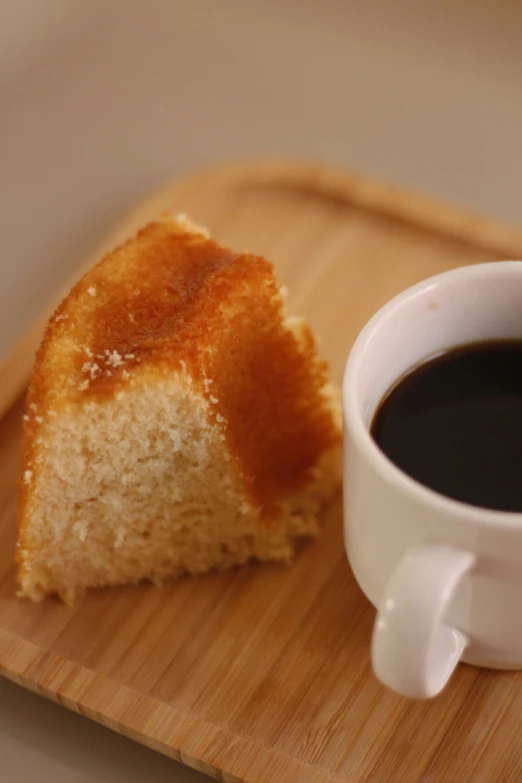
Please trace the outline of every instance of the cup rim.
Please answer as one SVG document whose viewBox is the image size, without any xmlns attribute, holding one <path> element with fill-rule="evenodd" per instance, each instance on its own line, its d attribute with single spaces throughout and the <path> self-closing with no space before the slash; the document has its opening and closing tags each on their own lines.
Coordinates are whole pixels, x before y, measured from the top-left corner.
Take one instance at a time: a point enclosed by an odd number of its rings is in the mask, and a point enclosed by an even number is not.
<svg viewBox="0 0 522 783">
<path fill-rule="evenodd" d="M 390 300 L 373 315 L 360 332 L 348 356 L 343 377 L 342 398 L 343 415 L 345 426 L 356 446 L 369 461 L 383 480 L 423 504 L 472 524 L 504 526 L 509 528 L 520 527 L 522 523 L 522 512 L 509 512 L 479 507 L 448 497 L 422 484 L 404 472 L 389 459 L 374 441 L 362 418 L 357 406 L 356 382 L 367 343 L 384 321 L 410 300 L 445 282 L 459 279 L 508 275 L 514 272 L 522 277 L 522 260 L 507 260 L 480 263 L 455 268 L 430 277 L 404 290 Z"/>
</svg>

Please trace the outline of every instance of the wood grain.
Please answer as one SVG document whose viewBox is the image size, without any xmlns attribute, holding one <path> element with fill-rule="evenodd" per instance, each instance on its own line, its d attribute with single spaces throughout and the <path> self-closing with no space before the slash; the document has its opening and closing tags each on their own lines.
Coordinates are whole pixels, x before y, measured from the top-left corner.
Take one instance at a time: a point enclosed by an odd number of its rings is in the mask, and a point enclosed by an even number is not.
<svg viewBox="0 0 522 783">
<path fill-rule="evenodd" d="M 15 481 L 18 468 L 21 402 L 15 403 L 0 422 L 0 673 L 35 691 L 223 781 L 306 783 L 399 783 L 475 781 L 514 783 L 522 778 L 522 677 L 515 673 L 494 673 L 461 666 L 446 691 L 432 702 L 409 702 L 383 689 L 371 675 L 369 644 L 374 612 L 358 588 L 346 561 L 342 541 L 340 496 L 327 509 L 321 541 L 303 549 L 292 568 L 264 565 L 177 581 L 162 587 L 145 586 L 92 591 L 72 609 L 52 600 L 36 605 L 15 598 L 14 548 L 16 527 Z M 393 294 L 422 278 L 455 266 L 494 259 L 522 257 L 522 232 L 458 212 L 365 179 L 310 165 L 270 163 L 222 167 L 184 179 L 156 194 L 119 225 L 98 252 L 115 244 L 163 209 L 182 210 L 210 227 L 220 241 L 268 255 L 275 262 L 281 279 L 290 288 L 289 310 L 305 315 L 314 326 L 337 381 L 354 338 L 368 317 Z M 42 327 L 41 320 L 11 354 L 11 363 L 0 368 L 0 405 L 5 410 L 24 384 Z"/>
</svg>

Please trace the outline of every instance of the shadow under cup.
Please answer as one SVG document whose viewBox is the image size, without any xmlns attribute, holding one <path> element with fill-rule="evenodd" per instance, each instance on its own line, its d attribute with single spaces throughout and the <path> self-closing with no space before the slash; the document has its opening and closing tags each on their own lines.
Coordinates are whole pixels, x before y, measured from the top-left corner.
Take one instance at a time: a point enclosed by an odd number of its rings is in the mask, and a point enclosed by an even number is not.
<svg viewBox="0 0 522 783">
<path fill-rule="evenodd" d="M 348 360 L 343 387 L 343 406 L 345 429 L 345 539 L 348 556 L 358 583 L 379 612 L 373 638 L 373 660 L 377 675 L 388 685 L 406 695 L 420 697 L 432 696 L 442 688 L 459 658 L 483 666 L 498 668 L 522 668 L 522 624 L 519 620 L 522 597 L 522 515 L 474 507 L 438 494 L 406 475 L 383 454 L 369 433 L 375 411 L 392 385 L 411 368 L 438 354 L 458 346 L 487 340 L 522 339 L 522 262 L 510 261 L 463 267 L 438 276 L 405 291 L 378 312 L 359 335 Z M 450 649 L 445 639 L 462 639 L 461 648 Z M 378 656 L 386 661 L 382 668 L 375 663 Z"/>
</svg>

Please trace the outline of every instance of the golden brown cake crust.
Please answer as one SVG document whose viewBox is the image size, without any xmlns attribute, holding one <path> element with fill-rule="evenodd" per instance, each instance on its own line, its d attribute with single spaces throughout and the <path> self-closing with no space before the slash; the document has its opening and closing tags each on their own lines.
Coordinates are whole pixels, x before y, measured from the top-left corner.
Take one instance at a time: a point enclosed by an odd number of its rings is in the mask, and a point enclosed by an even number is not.
<svg viewBox="0 0 522 783">
<path fill-rule="evenodd" d="M 341 437 L 329 405 L 325 404 L 326 365 L 317 359 L 315 342 L 309 327 L 303 327 L 300 339 L 284 325 L 283 299 L 275 281 L 271 263 L 248 253 L 237 254 L 198 233 L 188 233 L 175 221 L 167 217 L 142 229 L 137 237 L 108 255 L 73 288 L 51 319 L 38 354 L 28 397 L 29 420 L 26 424 L 23 454 L 25 470 L 38 471 L 32 460 L 32 446 L 42 419 L 61 409 L 113 396 L 128 384 L 153 384 L 155 379 L 185 369 L 195 385 L 213 406 L 214 415 L 224 426 L 228 449 L 237 461 L 251 499 L 262 508 L 265 521 L 278 518 L 277 498 L 299 491 L 309 481 L 321 455 L 338 445 Z M 21 518 L 28 490 L 22 481 Z"/>
</svg>

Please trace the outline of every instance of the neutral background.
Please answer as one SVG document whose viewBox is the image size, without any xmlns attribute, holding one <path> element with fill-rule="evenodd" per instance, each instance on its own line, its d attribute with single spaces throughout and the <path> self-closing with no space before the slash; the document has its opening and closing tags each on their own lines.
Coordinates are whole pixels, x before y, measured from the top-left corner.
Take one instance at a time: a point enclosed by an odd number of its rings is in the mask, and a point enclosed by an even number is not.
<svg viewBox="0 0 522 783">
<path fill-rule="evenodd" d="M 516 0 L 394 0 L 124 0 L 0 0 L 0 357 L 121 214 L 159 184 L 193 167 L 239 157 L 282 156 L 308 157 L 363 171 L 513 222 L 522 223 L 522 4 Z M 42 783 L 202 781 L 204 777 L 0 680 L 0 777 L 10 783 L 25 783 L 36 778 Z"/>
</svg>

